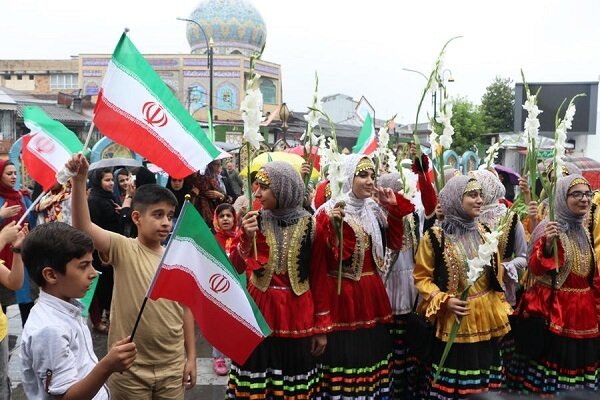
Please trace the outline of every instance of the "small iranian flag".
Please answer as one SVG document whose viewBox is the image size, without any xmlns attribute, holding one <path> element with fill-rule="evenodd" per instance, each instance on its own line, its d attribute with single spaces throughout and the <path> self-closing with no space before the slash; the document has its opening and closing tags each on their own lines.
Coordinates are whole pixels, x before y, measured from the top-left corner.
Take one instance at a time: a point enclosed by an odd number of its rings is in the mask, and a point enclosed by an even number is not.
<svg viewBox="0 0 600 400">
<path fill-rule="evenodd" d="M 43 110 L 37 107 L 25 107 L 23 112 L 24 122 L 31 132 L 23 137 L 22 155 L 23 161 L 30 176 L 43 187 L 44 191 L 50 190 L 57 182 L 56 174 L 64 168 L 65 164 L 72 155 L 83 150 L 83 145 L 75 134 L 59 122 L 50 118 Z"/>
<path fill-rule="evenodd" d="M 106 72 L 95 108 L 94 123 L 102 133 L 117 142 L 133 150 L 161 168 L 174 178 L 183 178 L 197 171 L 204 171 L 207 164 L 221 155 L 222 151 L 213 144 L 201 128 L 136 48 L 125 33 L 120 38 Z"/>
<path fill-rule="evenodd" d="M 158 270 L 148 290 L 147 297 L 153 300 L 163 298 L 179 302 L 188 306 L 192 312 L 196 322 L 208 342 L 239 364 L 243 364 L 256 347 L 271 331 L 253 300 L 245 288 L 246 284 L 239 276 L 201 216 L 191 204 L 186 201 Z"/>
<path fill-rule="evenodd" d="M 368 112 L 365 118 L 364 123 L 359 134 L 356 145 L 354 146 L 352 150 L 354 154 L 362 154 L 369 155 L 373 153 L 377 150 L 378 146 L 377 138 L 375 133 L 373 121 L 371 116 Z"/>
</svg>

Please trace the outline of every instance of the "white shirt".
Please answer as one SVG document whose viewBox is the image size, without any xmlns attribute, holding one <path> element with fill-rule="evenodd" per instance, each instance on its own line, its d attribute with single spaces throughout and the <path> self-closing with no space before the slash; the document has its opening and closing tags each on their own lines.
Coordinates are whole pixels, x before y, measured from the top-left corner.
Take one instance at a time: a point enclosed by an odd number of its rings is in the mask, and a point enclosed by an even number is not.
<svg viewBox="0 0 600 400">
<path fill-rule="evenodd" d="M 83 306 L 78 300 L 66 302 L 41 290 L 38 301 L 32 309 L 28 319 L 23 330 L 21 342 L 21 365 L 24 390 L 28 399 L 50 399 L 54 396 L 62 395 L 73 385 L 89 374 L 98 361 L 93 349 L 91 334 L 82 315 Z M 110 399 L 108 387 L 104 384 L 93 399 L 98 400 Z M 46 383 L 48 374 L 51 382 Z"/>
</svg>

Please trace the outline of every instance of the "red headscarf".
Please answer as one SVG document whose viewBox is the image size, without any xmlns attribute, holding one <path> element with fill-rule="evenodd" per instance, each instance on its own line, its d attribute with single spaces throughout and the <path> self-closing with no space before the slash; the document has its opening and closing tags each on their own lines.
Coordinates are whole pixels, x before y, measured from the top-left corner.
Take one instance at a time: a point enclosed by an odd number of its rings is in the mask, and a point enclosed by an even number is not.
<svg viewBox="0 0 600 400">
<path fill-rule="evenodd" d="M 237 216 L 234 208 L 229 204 L 220 204 L 215 210 L 213 218 L 213 225 L 215 232 L 215 237 L 227 255 L 229 255 L 234 245 L 234 239 L 237 233 L 238 229 L 238 225 Z M 223 230 L 219 223 L 218 217 L 220 213 L 225 210 L 229 210 L 233 215 L 233 226 L 231 230 L 227 231 Z"/>
<path fill-rule="evenodd" d="M 0 224 L 0 228 L 13 221 L 18 221 L 25 211 L 25 202 L 24 204 L 22 193 L 16 190 L 10 186 L 3 183 L 0 178 L 0 196 L 5 202 L 6 206 L 20 205 L 22 207 L 20 212 L 14 216 L 9 218 L 5 218 Z M 2 249 L 0 249 L 0 259 L 4 261 L 6 266 L 10 269 L 12 265 L 13 254 L 10 246 L 6 246 Z M 0 160 L 0 177 L 8 165 L 14 165 L 8 160 Z"/>
<path fill-rule="evenodd" d="M 13 221 L 18 221 L 25 211 L 23 197 L 21 192 L 16 190 L 12 187 L 3 183 L 0 178 L 0 197 L 5 201 L 7 206 L 11 206 L 18 205 L 22 206 L 23 208 L 18 214 L 10 218 L 4 219 L 0 225 L 3 226 Z M 6 167 L 14 164 L 8 160 L 0 160 L 0 177 L 4 171 Z"/>
</svg>

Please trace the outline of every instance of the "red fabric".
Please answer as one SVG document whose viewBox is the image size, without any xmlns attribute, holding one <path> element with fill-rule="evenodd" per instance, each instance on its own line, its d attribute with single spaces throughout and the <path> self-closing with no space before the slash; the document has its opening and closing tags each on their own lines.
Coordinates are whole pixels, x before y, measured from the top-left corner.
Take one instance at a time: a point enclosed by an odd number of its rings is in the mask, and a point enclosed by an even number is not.
<svg viewBox="0 0 600 400">
<path fill-rule="evenodd" d="M 377 271 L 372 256 L 372 251 L 369 246 L 365 251 L 361 280 L 356 281 L 342 277 L 340 296 L 337 292 L 339 257 L 339 249 L 337 245 L 337 233 L 326 213 L 322 212 L 317 217 L 317 227 L 315 243 L 312 256 L 317 271 L 326 276 L 329 295 L 329 305 L 334 330 L 354 330 L 373 326 L 379 323 L 386 323 L 391 321 L 392 313 L 389 299 L 382 280 Z M 386 236 L 388 246 L 398 249 L 401 247 L 403 231 L 402 217 L 414 211 L 414 205 L 400 195 L 396 195 L 398 206 L 389 208 L 388 225 Z M 344 221 L 343 228 L 343 239 L 342 256 L 344 260 L 350 260 L 354 253 L 356 242 L 356 236 L 354 230 Z"/>
<path fill-rule="evenodd" d="M 329 200 L 329 197 L 326 197 L 325 193 L 327 188 L 329 185 L 329 181 L 327 180 L 323 180 L 318 183 L 315 189 L 314 200 L 315 210 L 319 209 L 325 202 Z"/>
<path fill-rule="evenodd" d="M 418 178 L 418 187 L 421 193 L 421 198 L 426 217 L 432 216 L 438 203 L 438 199 L 433 185 L 431 181 L 431 177 L 429 173 L 429 162 L 428 157 L 424 154 L 422 154 L 421 162 L 416 158 L 412 168 L 413 172 L 417 174 Z"/>
<path fill-rule="evenodd" d="M 508 208 L 512 207 L 513 203 L 507 199 L 506 198 L 502 198 L 498 200 L 500 204 L 503 204 Z"/>
<path fill-rule="evenodd" d="M 0 181 L 0 198 L 3 199 L 6 206 L 20 205 L 21 209 L 15 216 L 3 219 L 0 223 L 0 229 L 7 225 L 13 221 L 18 222 L 26 210 L 25 204 L 22 193 L 7 185 Z M 3 260 L 7 268 L 11 269 L 12 267 L 13 254 L 10 246 L 6 246 L 0 250 L 0 259 Z M 9 160 L 0 160 L 0 177 L 8 164 L 12 165 Z"/>
<path fill-rule="evenodd" d="M 253 244 L 246 237 L 241 228 L 237 236 L 243 253 L 234 250 L 230 258 L 238 272 L 246 271 L 248 275 L 248 290 L 273 332 L 272 336 L 283 337 L 305 337 L 329 331 L 331 327 L 331 321 L 329 317 L 326 287 L 323 274 L 317 274 L 311 265 L 310 282 L 310 289 L 298 297 L 292 290 L 288 274 L 273 274 L 270 286 L 265 292 L 260 291 L 250 281 L 251 273 L 264 267 L 269 257 L 269 248 L 265 238 L 261 232 L 257 232 L 256 238 L 258 257 L 254 257 Z M 314 307 L 316 302 L 319 308 Z"/>
<path fill-rule="evenodd" d="M 574 338 L 589 338 L 598 337 L 598 315 L 596 298 L 597 288 L 590 287 L 590 277 L 583 277 L 571 272 L 560 289 L 555 289 L 554 298 L 551 305 L 550 300 L 553 290 L 537 282 L 524 293 L 519 306 L 517 312 L 524 312 L 531 315 L 540 315 L 546 318 L 550 312 L 551 323 L 550 328 L 554 333 L 562 336 Z M 555 262 L 554 257 L 547 258 L 543 257 L 542 249 L 545 243 L 545 238 L 541 238 L 535 244 L 529 260 L 529 266 L 532 273 L 538 276 L 555 269 Z M 564 265 L 564 251 L 559 241 L 559 266 Z M 595 278 L 593 282 L 599 282 Z"/>
</svg>

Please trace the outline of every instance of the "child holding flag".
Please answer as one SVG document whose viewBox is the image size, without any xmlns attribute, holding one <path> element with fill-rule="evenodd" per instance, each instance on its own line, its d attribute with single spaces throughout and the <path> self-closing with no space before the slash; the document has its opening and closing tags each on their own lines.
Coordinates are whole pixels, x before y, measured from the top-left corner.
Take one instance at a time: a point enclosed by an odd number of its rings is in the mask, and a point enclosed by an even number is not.
<svg viewBox="0 0 600 400">
<path fill-rule="evenodd" d="M 85 194 L 85 181 L 89 165 L 84 156 L 77 153 L 67 164 L 67 168 L 76 174 L 73 178 L 72 203 L 73 225 L 90 235 L 103 262 L 113 265 L 115 280 L 111 310 L 112 323 L 109 332 L 109 347 L 118 339 L 131 333 L 145 296 L 165 249 L 161 244 L 169 235 L 177 200 L 169 190 L 154 184 L 148 184 L 136 189 L 132 204 L 132 219 L 138 230 L 137 238 L 130 238 L 102 229 L 91 222 Z M 190 310 L 175 302 L 162 299 L 147 303 L 140 320 L 135 338 L 138 354 L 135 362 L 129 370 L 111 377 L 109 384 L 112 399 L 183 399 L 185 387 L 189 389 L 195 385 L 196 373 L 196 358 L 194 320 Z"/>
<path fill-rule="evenodd" d="M 111 398 L 105 384 L 111 373 L 127 370 L 132 364 L 136 355 L 136 346 L 126 337 L 117 342 L 100 362 L 94 353 L 90 332 L 82 316 L 83 306 L 77 299 L 83 297 L 97 275 L 92 265 L 93 242 L 88 235 L 60 222 L 52 222 L 38 226 L 22 243 L 23 258 L 35 282 L 42 288 L 39 300 L 33 308 L 23 331 L 21 346 L 21 364 L 24 389 L 28 399 L 89 399 L 102 400 Z M 20 260 L 20 239 L 12 247 L 16 260 Z"/>
<path fill-rule="evenodd" d="M 237 219 L 235 210 L 231 204 L 226 203 L 218 205 L 214 213 L 213 224 L 215 232 L 215 238 L 228 257 L 232 250 L 236 249 L 237 243 L 235 239 L 238 230 L 237 227 Z M 226 375 L 228 371 L 223 353 L 213 346 L 213 369 L 215 373 L 220 376 Z"/>
</svg>

